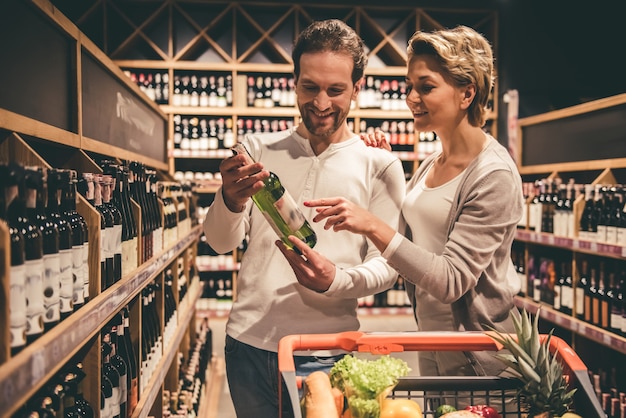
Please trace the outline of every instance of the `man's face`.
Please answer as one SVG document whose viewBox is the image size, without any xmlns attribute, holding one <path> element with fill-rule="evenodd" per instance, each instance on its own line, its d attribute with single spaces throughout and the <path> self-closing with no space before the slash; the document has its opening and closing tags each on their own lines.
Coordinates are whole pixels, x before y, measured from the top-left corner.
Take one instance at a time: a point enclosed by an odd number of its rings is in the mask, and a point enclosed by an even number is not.
<svg viewBox="0 0 626 418">
<path fill-rule="evenodd" d="M 296 80 L 297 104 L 305 126 L 311 135 L 319 137 L 332 137 L 344 123 L 350 110 L 351 101 L 356 99 L 359 89 L 359 85 L 355 86 L 352 81 L 353 61 L 350 56 L 331 52 L 304 53 L 300 59 L 300 73 Z"/>
</svg>

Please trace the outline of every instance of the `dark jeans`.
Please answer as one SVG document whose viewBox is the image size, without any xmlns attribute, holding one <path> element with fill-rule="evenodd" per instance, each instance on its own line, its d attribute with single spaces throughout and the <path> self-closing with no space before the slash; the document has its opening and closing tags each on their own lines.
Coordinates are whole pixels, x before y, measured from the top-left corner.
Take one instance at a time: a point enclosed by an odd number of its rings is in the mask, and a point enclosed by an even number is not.
<svg viewBox="0 0 626 418">
<path fill-rule="evenodd" d="M 259 349 L 238 341 L 226 335 L 225 348 L 226 371 L 231 398 L 238 418 L 278 418 L 279 409 L 278 404 L 278 358 L 277 353 Z M 295 356 L 296 374 L 300 376 L 306 376 L 312 372 L 318 370 L 329 371 L 337 360 L 343 357 L 343 355 L 328 357 L 302 356 Z M 283 382 L 283 397 L 282 418 L 290 418 L 294 416 L 286 390 Z"/>
</svg>

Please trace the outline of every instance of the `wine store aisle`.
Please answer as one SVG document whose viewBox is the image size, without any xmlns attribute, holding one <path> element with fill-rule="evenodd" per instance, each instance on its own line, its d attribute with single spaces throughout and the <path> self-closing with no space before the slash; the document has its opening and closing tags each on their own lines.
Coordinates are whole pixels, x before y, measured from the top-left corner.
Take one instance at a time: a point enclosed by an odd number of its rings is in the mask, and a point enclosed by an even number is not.
<svg viewBox="0 0 626 418">
<path fill-rule="evenodd" d="M 407 314 L 389 315 L 364 315 L 360 317 L 363 331 L 380 331 L 384 332 L 405 331 L 412 331 L 416 330 L 416 325 L 412 316 Z M 224 355 L 223 350 L 225 338 L 225 331 L 226 317 L 220 317 L 218 318 L 211 318 L 209 322 L 212 330 L 214 353 L 222 358 Z M 224 375 L 224 379 L 218 402 L 217 409 L 216 418 L 236 418 L 229 392 L 227 380 Z M 416 354 L 414 352 L 399 353 L 397 356 L 405 359 L 414 372 L 418 371 Z"/>
</svg>

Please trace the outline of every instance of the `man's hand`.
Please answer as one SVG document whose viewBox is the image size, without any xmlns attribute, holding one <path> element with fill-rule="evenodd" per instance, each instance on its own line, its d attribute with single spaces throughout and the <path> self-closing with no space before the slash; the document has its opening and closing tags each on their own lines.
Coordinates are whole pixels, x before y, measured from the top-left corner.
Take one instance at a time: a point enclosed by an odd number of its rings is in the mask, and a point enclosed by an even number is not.
<svg viewBox="0 0 626 418">
<path fill-rule="evenodd" d="M 240 212 L 244 210 L 246 203 L 250 197 L 264 187 L 263 180 L 269 177 L 269 172 L 263 169 L 262 163 L 247 164 L 245 156 L 241 155 L 237 155 L 232 157 L 224 159 L 220 164 L 220 171 L 222 178 L 222 195 L 225 203 L 229 210 L 233 212 Z"/>
<path fill-rule="evenodd" d="M 288 248 L 282 241 L 277 240 L 276 244 L 283 254 L 291 266 L 300 284 L 310 289 L 321 293 L 327 291 L 335 278 L 336 267 L 333 263 L 322 255 L 311 248 L 295 236 L 289 236 L 288 239 L 299 252 Z"/>
</svg>

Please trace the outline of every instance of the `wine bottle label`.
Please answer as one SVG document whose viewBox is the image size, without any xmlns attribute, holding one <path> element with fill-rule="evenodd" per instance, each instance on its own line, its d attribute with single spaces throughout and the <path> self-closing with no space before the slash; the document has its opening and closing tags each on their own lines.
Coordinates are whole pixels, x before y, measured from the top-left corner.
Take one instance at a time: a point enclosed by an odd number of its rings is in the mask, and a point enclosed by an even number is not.
<svg viewBox="0 0 626 418">
<path fill-rule="evenodd" d="M 43 259 L 37 260 L 29 260 L 25 262 L 25 273 L 26 277 L 25 286 L 26 304 L 27 308 L 26 313 L 27 318 L 26 331 L 27 335 L 37 335 L 43 333 L 43 319 L 44 313 L 43 290 L 43 274 L 44 268 L 43 263 Z"/>
<path fill-rule="evenodd" d="M 71 249 L 59 250 L 60 258 L 60 312 L 64 313 L 73 312 L 73 285 L 72 262 L 72 256 Z"/>
<path fill-rule="evenodd" d="M 274 206 L 284 221 L 292 231 L 296 231 L 302 227 L 306 221 L 305 217 L 299 209 L 296 202 L 289 193 L 285 192 L 274 204 Z"/>
<path fill-rule="evenodd" d="M 119 417 L 120 413 L 120 390 L 118 385 L 117 387 L 113 387 L 112 393 L 111 412 L 111 416 L 114 417 Z"/>
<path fill-rule="evenodd" d="M 90 275 L 89 268 L 89 243 L 87 240 L 83 245 L 82 253 L 83 265 L 82 263 L 83 271 L 83 297 L 84 301 L 89 300 L 90 293 L 89 292 L 89 279 Z"/>
<path fill-rule="evenodd" d="M 73 246 L 71 251 L 72 255 L 72 261 L 73 295 L 73 303 L 79 305 L 84 304 L 84 279 L 83 275 L 84 271 L 83 266 L 83 246 L 82 245 L 78 246 Z"/>
<path fill-rule="evenodd" d="M 60 319 L 60 257 L 59 253 L 45 254 L 42 261 L 44 261 L 43 292 L 44 312 L 45 310 L 44 321 L 46 323 L 57 323 Z"/>
<path fill-rule="evenodd" d="M 585 300 L 584 289 L 581 289 L 579 286 L 576 290 L 576 312 L 577 316 L 582 316 L 584 313 Z"/>
<path fill-rule="evenodd" d="M 23 347 L 26 343 L 26 322 L 27 324 L 26 290 L 24 285 L 26 277 L 26 270 L 24 264 L 20 265 L 12 266 L 10 272 L 10 321 L 11 343 L 11 347 Z"/>
<path fill-rule="evenodd" d="M 561 289 L 561 305 L 566 308 L 571 308 L 573 305 L 573 289 L 570 287 L 566 286 L 562 286 Z"/>
</svg>

